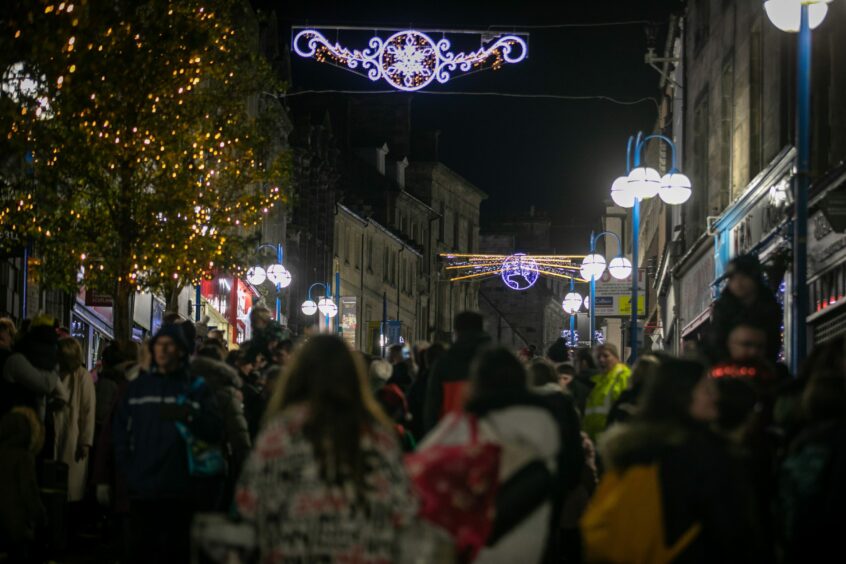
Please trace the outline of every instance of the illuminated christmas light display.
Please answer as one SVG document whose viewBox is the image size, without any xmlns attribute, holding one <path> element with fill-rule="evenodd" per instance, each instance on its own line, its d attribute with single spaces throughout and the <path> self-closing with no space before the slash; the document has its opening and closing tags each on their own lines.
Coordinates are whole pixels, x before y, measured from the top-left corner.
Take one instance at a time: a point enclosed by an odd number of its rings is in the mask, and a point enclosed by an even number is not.
<svg viewBox="0 0 846 564">
<path fill-rule="evenodd" d="M 491 40 L 482 39 L 482 44 L 478 50 L 467 52 L 451 52 L 451 41 L 445 37 L 436 40 L 426 33 L 414 30 L 398 30 L 385 40 L 376 35 L 369 39 L 367 48 L 361 50 L 344 47 L 338 42 L 332 43 L 321 33 L 315 29 L 294 27 L 293 49 L 299 56 L 337 65 L 366 76 L 373 82 L 384 80 L 394 88 L 406 91 L 413 91 L 421 89 L 436 81 L 442 84 L 450 80 L 455 72 L 465 73 L 486 68 L 497 70 L 506 63 L 515 64 L 525 59 L 528 53 L 526 35 L 511 34 L 497 36 Z"/>
<path fill-rule="evenodd" d="M 580 277 L 579 265 L 583 255 L 527 255 L 519 252 L 509 255 L 477 254 L 442 254 L 441 258 L 447 262 L 446 271 L 451 274 L 450 281 L 476 280 L 500 276 L 507 287 L 516 291 L 527 290 L 535 284 L 540 276 L 544 276 L 586 282 Z"/>
</svg>

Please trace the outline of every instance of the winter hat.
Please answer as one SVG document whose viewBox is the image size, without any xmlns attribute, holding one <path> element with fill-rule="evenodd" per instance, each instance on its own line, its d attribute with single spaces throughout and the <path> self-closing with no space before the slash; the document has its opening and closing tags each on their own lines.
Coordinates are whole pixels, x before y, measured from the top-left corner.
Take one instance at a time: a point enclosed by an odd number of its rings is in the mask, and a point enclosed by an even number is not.
<svg viewBox="0 0 846 564">
<path fill-rule="evenodd" d="M 728 265 L 726 270 L 725 277 L 728 278 L 736 274 L 741 274 L 746 276 L 755 280 L 759 280 L 763 278 L 763 269 L 757 256 L 750 254 L 738 256 L 731 260 Z"/>
<path fill-rule="evenodd" d="M 150 350 L 152 351 L 157 340 L 161 337 L 170 337 L 181 351 L 187 356 L 191 354 L 191 347 L 187 341 L 185 332 L 183 330 L 183 324 L 164 324 L 156 334 L 150 341 Z"/>
</svg>

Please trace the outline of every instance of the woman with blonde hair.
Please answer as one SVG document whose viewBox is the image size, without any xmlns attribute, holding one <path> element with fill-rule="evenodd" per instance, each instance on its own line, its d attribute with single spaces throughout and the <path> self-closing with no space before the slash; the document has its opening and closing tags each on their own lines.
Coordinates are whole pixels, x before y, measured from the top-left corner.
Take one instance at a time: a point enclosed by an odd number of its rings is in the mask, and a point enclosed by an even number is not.
<svg viewBox="0 0 846 564">
<path fill-rule="evenodd" d="M 84 366 L 82 349 L 78 341 L 70 336 L 58 340 L 59 377 L 69 390 L 69 401 L 53 413 L 53 421 L 55 432 L 54 458 L 68 465 L 68 502 L 77 502 L 83 500 L 88 464 L 88 455 L 93 443 L 95 423 L 95 389 L 93 378 Z"/>
<path fill-rule="evenodd" d="M 401 451 L 391 423 L 372 398 L 363 365 L 342 340 L 334 336 L 319 335 L 311 338 L 296 352 L 292 363 L 285 371 L 268 406 L 263 427 L 243 471 L 235 496 L 236 506 L 243 519 L 254 527 L 261 561 L 289 562 L 394 561 L 399 533 L 413 518 L 416 508 L 401 460 Z"/>
</svg>

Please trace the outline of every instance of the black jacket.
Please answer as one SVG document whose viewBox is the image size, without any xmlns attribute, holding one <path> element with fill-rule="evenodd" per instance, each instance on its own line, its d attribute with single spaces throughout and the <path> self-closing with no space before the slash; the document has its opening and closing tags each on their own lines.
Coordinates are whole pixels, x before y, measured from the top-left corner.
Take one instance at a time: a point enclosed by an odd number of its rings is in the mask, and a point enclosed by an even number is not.
<svg viewBox="0 0 846 564">
<path fill-rule="evenodd" d="M 608 429 L 600 441 L 599 449 L 607 467 L 620 471 L 632 466 L 658 463 L 667 545 L 673 545 L 696 521 L 702 524 L 702 532 L 682 553 L 675 562 L 679 563 L 748 562 L 758 561 L 751 552 L 755 537 L 750 512 L 749 484 L 743 483 L 743 475 L 729 453 L 724 441 L 703 427 L 669 423 L 657 423 L 635 420 Z"/>
<path fill-rule="evenodd" d="M 428 432 L 436 425 L 441 417 L 445 394 L 445 387 L 456 383 L 467 382 L 469 378 L 470 366 L 478 351 L 490 343 L 490 337 L 484 333 L 479 333 L 461 338 L 436 362 L 429 377 L 424 408 L 424 431 Z"/>
</svg>

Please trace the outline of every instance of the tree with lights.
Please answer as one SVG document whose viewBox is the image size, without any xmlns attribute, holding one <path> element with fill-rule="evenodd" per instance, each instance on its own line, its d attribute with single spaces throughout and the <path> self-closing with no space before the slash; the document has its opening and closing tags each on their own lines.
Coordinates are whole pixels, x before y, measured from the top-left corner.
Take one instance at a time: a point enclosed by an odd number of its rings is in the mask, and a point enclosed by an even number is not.
<svg viewBox="0 0 846 564">
<path fill-rule="evenodd" d="M 241 0 L 96 0 L 63 2 L 20 0 L 6 7 L 0 46 L 3 95 L 0 100 L 5 161 L 0 164 L 0 224 L 32 244 L 42 259 L 42 279 L 47 286 L 74 292 L 80 287 L 113 295 L 115 337 L 130 338 L 130 296 L 139 289 L 161 292 L 197 282 L 220 271 L 240 272 L 239 262 L 254 242 L 252 234 L 272 207 L 284 201 L 289 156 L 278 147 L 274 93 L 280 89 L 268 64 L 258 52 L 257 28 L 250 34 L 251 15 Z"/>
</svg>

